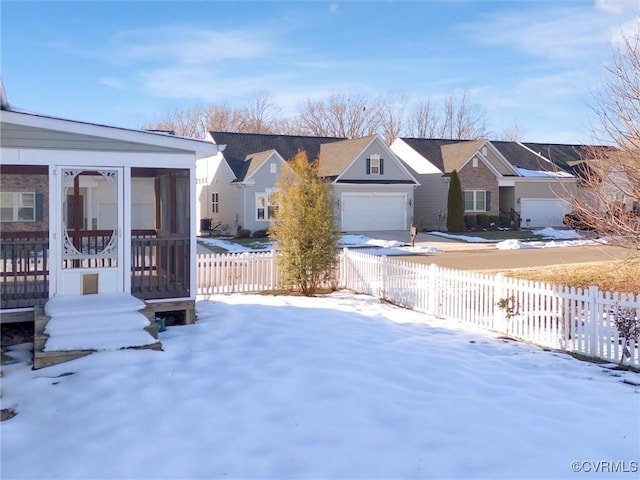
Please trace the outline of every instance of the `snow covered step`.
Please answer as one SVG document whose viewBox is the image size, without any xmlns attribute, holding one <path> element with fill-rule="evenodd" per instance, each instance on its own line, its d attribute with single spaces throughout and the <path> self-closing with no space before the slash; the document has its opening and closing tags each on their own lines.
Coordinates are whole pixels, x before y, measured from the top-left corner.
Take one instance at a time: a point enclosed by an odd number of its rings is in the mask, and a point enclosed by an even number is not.
<svg viewBox="0 0 640 480">
<path fill-rule="evenodd" d="M 157 340 L 156 328 L 142 311 L 146 308 L 145 303 L 131 295 L 119 293 L 101 294 L 55 297 L 49 300 L 43 309 L 48 318 L 41 335 L 47 341 L 38 350 L 49 355 L 55 352 L 79 352 L 122 349 L 127 348 L 155 348 L 162 345 Z"/>
<path fill-rule="evenodd" d="M 120 312 L 129 312 L 142 310 L 145 306 L 144 302 L 126 293 L 107 293 L 105 294 L 81 295 L 75 295 L 56 297 L 51 298 L 45 305 L 45 314 L 51 317 L 62 314 L 70 315 L 94 314 L 101 311 L 116 314 Z"/>
<path fill-rule="evenodd" d="M 44 330 L 44 333 L 50 336 L 64 334 L 89 333 L 93 333 L 134 330 L 141 330 L 150 325 L 150 323 L 146 316 L 137 311 L 127 311 L 129 312 L 111 313 L 100 312 L 98 313 L 60 313 L 51 317 Z"/>
<path fill-rule="evenodd" d="M 158 342 L 153 336 L 143 329 L 139 330 L 117 331 L 93 333 L 80 333 L 50 336 L 45 345 L 44 352 L 56 352 L 82 350 L 92 350 L 96 351 L 109 350 L 116 350 L 126 348 L 146 346 L 154 344 Z"/>
</svg>

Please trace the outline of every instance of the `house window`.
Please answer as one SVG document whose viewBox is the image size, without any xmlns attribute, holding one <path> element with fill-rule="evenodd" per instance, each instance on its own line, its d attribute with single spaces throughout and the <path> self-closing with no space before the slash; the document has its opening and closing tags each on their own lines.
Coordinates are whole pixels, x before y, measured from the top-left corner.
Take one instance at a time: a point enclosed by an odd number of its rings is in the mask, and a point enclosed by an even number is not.
<svg viewBox="0 0 640 480">
<path fill-rule="evenodd" d="M 465 212 L 480 211 L 487 211 L 487 192 L 483 190 L 467 190 L 463 192 L 464 196 L 464 208 Z"/>
<path fill-rule="evenodd" d="M 270 166 L 270 173 L 272 174 L 276 174 L 277 172 L 277 165 L 275 163 L 271 163 Z"/>
<path fill-rule="evenodd" d="M 265 193 L 256 193 L 256 220 L 268 220 L 274 218 L 276 212 L 278 207 L 277 206 L 275 195 L 275 192 L 269 192 Z"/>
<path fill-rule="evenodd" d="M 5 222 L 32 221 L 36 221 L 36 208 L 35 193 L 31 192 L 4 192 L 0 194 L 0 221 Z"/>
<path fill-rule="evenodd" d="M 219 213 L 219 194 L 217 193 L 212 193 L 211 198 L 212 213 Z"/>
<path fill-rule="evenodd" d="M 367 160 L 367 172 L 366 170 L 367 175 L 383 175 L 383 159 L 378 155 L 371 155 Z"/>
</svg>

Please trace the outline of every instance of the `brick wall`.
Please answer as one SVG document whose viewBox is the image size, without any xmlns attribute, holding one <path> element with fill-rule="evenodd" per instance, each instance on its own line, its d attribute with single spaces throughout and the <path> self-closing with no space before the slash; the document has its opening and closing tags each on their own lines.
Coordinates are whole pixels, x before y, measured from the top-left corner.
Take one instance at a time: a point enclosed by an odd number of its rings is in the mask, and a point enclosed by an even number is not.
<svg viewBox="0 0 640 480">
<path fill-rule="evenodd" d="M 467 163 L 458 173 L 461 185 L 463 191 L 468 190 L 484 190 L 490 192 L 490 209 L 486 214 L 493 215 L 499 215 L 499 188 L 497 179 L 495 175 L 482 161 L 478 161 L 478 167 L 473 167 L 472 162 Z"/>
<path fill-rule="evenodd" d="M 4 222 L 0 223 L 0 227 L 3 232 L 18 232 L 45 231 L 49 231 L 49 182 L 48 175 L 34 174 L 2 174 L 0 177 L 0 191 L 5 192 L 33 192 L 37 194 L 42 194 L 42 218 L 35 221 Z"/>
</svg>

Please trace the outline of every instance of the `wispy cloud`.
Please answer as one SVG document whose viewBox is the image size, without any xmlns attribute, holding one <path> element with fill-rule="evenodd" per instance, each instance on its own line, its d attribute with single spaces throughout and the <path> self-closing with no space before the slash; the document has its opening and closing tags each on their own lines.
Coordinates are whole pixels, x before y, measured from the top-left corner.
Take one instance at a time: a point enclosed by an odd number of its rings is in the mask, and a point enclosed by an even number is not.
<svg viewBox="0 0 640 480">
<path fill-rule="evenodd" d="M 557 60 L 573 59 L 587 55 L 585 48 L 591 45 L 599 44 L 606 40 L 605 33 L 598 25 L 596 19 L 591 13 L 576 9 L 568 9 L 555 9 L 552 13 L 547 10 L 514 14 L 497 14 L 487 15 L 482 22 L 463 25 L 463 28 L 474 41 L 480 44 L 494 46 L 507 46 L 536 57 Z"/>
<path fill-rule="evenodd" d="M 612 34 L 628 23 L 630 18 L 640 18 L 640 2 L 636 0 L 597 0 L 594 5 L 587 8 L 581 4 L 549 8 L 548 5 L 531 7 L 507 13 L 485 14 L 481 21 L 461 25 L 461 29 L 474 41 L 483 45 L 511 47 L 525 54 L 544 59 L 564 62 L 580 60 L 593 54 L 593 48 L 607 48 L 612 41 Z"/>
<path fill-rule="evenodd" d="M 595 0 L 595 9 L 601 11 L 614 14 L 631 13 L 635 11 L 636 15 L 640 7 L 637 0 Z"/>
<path fill-rule="evenodd" d="M 100 84 L 114 88 L 133 88 L 160 96 L 178 99 L 196 99 L 202 101 L 212 101 L 224 94 L 241 95 L 246 94 L 246 89 L 256 90 L 254 86 L 277 82 L 262 74 L 259 65 L 286 53 L 288 47 L 278 44 L 279 33 L 256 28 L 220 30 L 194 28 L 184 25 L 169 25 L 153 28 L 120 31 L 114 34 L 109 41 L 101 45 L 73 47 L 66 43 L 59 43 L 51 46 L 72 54 L 101 61 L 108 66 L 109 74 L 99 79 Z"/>
<path fill-rule="evenodd" d="M 185 26 L 169 26 L 152 29 L 136 30 L 120 32 L 114 38 L 112 44 L 107 47 L 112 55 L 111 60 L 118 62 L 175 62 L 181 64 L 199 64 L 216 62 L 231 59 L 243 59 L 261 58 L 273 53 L 272 35 L 266 35 L 254 30 L 229 30 L 225 31 L 196 29 Z"/>
<path fill-rule="evenodd" d="M 280 46 L 276 46 L 277 32 L 260 30 L 253 28 L 242 30 L 199 29 L 186 25 L 170 25 L 161 27 L 120 31 L 113 34 L 109 41 L 98 45 L 88 42 L 82 45 L 73 45 L 67 40 L 48 43 L 49 48 L 61 50 L 73 55 L 96 59 L 115 65 L 123 65 L 156 63 L 197 64 L 213 63 L 225 60 L 242 60 L 269 57 Z"/>
</svg>

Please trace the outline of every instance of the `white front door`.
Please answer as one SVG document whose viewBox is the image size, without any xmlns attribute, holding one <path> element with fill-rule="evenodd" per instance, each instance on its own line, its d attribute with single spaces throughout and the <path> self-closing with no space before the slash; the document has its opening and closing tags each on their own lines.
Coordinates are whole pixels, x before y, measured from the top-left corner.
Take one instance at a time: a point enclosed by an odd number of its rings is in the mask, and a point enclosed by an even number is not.
<svg viewBox="0 0 640 480">
<path fill-rule="evenodd" d="M 60 220 L 55 228 L 60 262 L 57 269 L 56 295 L 76 295 L 100 293 L 120 292 L 124 291 L 123 215 L 123 168 L 105 168 L 59 167 L 60 194 L 58 204 Z"/>
</svg>

